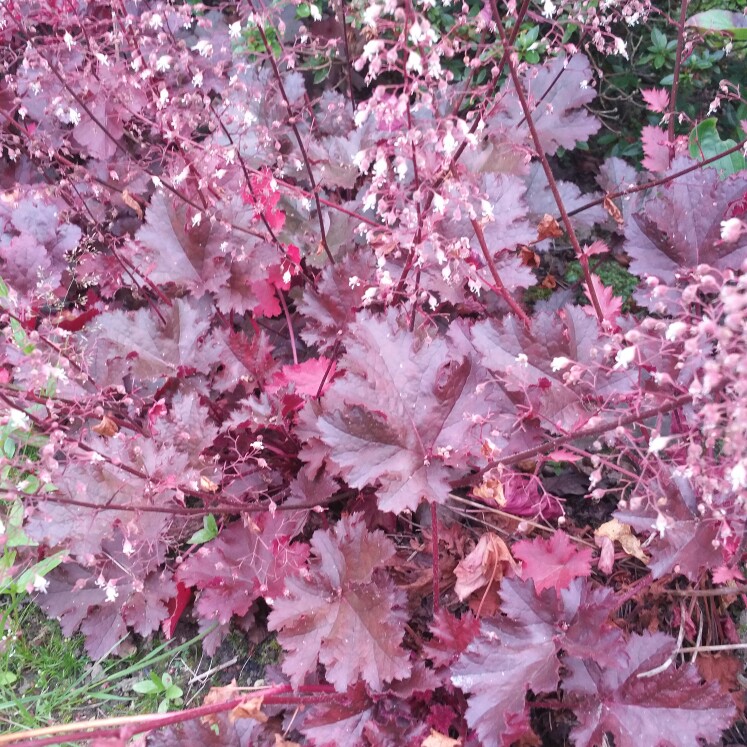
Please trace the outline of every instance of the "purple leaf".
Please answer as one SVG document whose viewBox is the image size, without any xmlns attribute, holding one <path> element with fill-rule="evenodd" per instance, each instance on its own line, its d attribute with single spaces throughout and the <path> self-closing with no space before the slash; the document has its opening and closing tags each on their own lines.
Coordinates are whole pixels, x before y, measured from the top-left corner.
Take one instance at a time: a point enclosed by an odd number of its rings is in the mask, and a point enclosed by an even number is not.
<svg viewBox="0 0 747 747">
<path fill-rule="evenodd" d="M 449 490 L 449 480 L 454 471 L 452 465 L 459 456 L 461 462 L 478 452 L 479 443 L 469 438 L 479 422 L 496 412 L 501 416 L 513 409 L 502 391 L 484 380 L 484 369 L 477 363 L 467 339 L 457 334 L 420 341 L 410 332 L 398 328 L 392 312 L 385 320 L 362 313 L 352 328 L 347 343 L 347 353 L 339 364 L 345 373 L 334 381 L 320 403 L 310 403 L 300 415 L 298 434 L 309 442 L 302 453 L 305 460 L 319 462 L 324 459 L 354 488 L 378 484 L 380 510 L 397 512 L 416 508 L 422 499 L 443 503 Z"/>
<path fill-rule="evenodd" d="M 343 517 L 333 530 L 319 530 L 312 536 L 308 576 L 292 576 L 286 579 L 286 593 L 276 599 L 268 621 L 270 629 L 278 631 L 278 640 L 286 651 L 282 669 L 296 686 L 302 683 L 305 676 L 315 670 L 317 661 L 325 666 L 327 679 L 341 693 L 361 678 L 374 690 L 381 690 L 386 682 L 407 676 L 410 671 L 409 657 L 401 646 L 406 616 L 402 607 L 406 598 L 386 574 L 385 565 L 394 553 L 394 545 L 381 531 L 367 532 L 360 513 L 348 518 Z"/>
<path fill-rule="evenodd" d="M 564 680 L 563 689 L 571 696 L 578 723 L 571 733 L 578 747 L 590 747 L 601 742 L 606 732 L 612 732 L 616 747 L 638 747 L 643 744 L 655 747 L 696 747 L 701 740 L 714 743 L 734 720 L 736 713 L 734 705 L 715 683 L 703 684 L 693 664 L 681 666 L 673 664 L 661 673 L 648 677 L 638 677 L 640 673 L 648 672 L 664 662 L 674 649 L 675 640 L 661 633 L 648 633 L 632 636 L 625 647 L 619 668 L 602 667 L 592 658 L 582 661 L 573 657 L 564 661 L 569 673 Z"/>
<path fill-rule="evenodd" d="M 563 56 L 556 57 L 544 65 L 532 65 L 520 77 L 542 148 L 551 156 L 560 148 L 573 149 L 578 142 L 584 142 L 599 129 L 601 123 L 584 109 L 596 96 L 596 92 L 592 86 L 593 72 L 586 57 L 578 52 L 569 59 Z M 501 91 L 501 103 L 498 113 L 491 117 L 489 128 L 501 127 L 514 138 L 521 137 L 523 142 L 534 148 L 524 116 L 513 86 L 509 79 Z"/>
</svg>

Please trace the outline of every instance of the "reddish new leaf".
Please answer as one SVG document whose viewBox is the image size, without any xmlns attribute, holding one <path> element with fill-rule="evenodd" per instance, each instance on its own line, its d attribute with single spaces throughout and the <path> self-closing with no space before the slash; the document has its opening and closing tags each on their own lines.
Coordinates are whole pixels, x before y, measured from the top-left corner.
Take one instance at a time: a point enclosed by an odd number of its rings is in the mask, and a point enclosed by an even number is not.
<svg viewBox="0 0 747 747">
<path fill-rule="evenodd" d="M 653 88 L 651 89 L 642 89 L 641 94 L 649 109 L 654 112 L 663 114 L 668 111 L 669 103 L 669 94 L 667 90 L 663 88 Z"/>
<path fill-rule="evenodd" d="M 406 615 L 402 607 L 405 600 L 404 594 L 396 588 L 385 570 L 385 564 L 394 554 L 394 544 L 380 531 L 368 532 L 360 513 L 349 518 L 343 517 L 333 530 L 317 530 L 311 540 L 312 555 L 307 576 L 293 576 L 286 579 L 286 593 L 275 600 L 269 619 L 269 628 L 278 631 L 278 640 L 286 651 L 282 669 L 296 686 L 302 683 L 306 675 L 315 671 L 317 661 L 325 666 L 327 680 L 341 693 L 361 678 L 374 690 L 381 690 L 387 682 L 407 676 L 410 671 L 409 656 L 401 646 Z"/>
<path fill-rule="evenodd" d="M 557 531 L 548 539 L 536 538 L 531 541 L 519 541 L 512 546 L 513 555 L 523 561 L 522 574 L 524 578 L 533 580 L 538 593 L 551 587 L 558 591 L 567 588 L 574 578 L 590 576 L 591 570 L 593 551 L 587 548 L 579 549 L 563 531 Z"/>
<path fill-rule="evenodd" d="M 433 663 L 437 667 L 444 667 L 453 662 L 455 658 L 463 652 L 479 632 L 480 620 L 469 612 L 463 613 L 461 617 L 457 617 L 444 608 L 440 608 L 434 615 L 434 619 L 430 631 L 433 637 L 424 647 L 424 653 Z"/>
</svg>

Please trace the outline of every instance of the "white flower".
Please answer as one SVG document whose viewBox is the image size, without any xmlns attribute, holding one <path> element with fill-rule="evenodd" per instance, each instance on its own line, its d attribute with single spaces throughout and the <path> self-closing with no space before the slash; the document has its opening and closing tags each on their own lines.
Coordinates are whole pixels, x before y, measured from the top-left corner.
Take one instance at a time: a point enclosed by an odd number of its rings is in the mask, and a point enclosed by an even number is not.
<svg viewBox="0 0 747 747">
<path fill-rule="evenodd" d="M 118 596 L 118 592 L 116 588 L 116 582 L 111 579 L 107 580 L 104 577 L 101 572 L 95 583 L 98 588 L 105 589 L 106 601 L 113 602 Z"/>
<path fill-rule="evenodd" d="M 650 439 L 648 447 L 648 453 L 658 453 L 665 448 L 672 439 L 672 437 L 668 437 L 659 435 L 657 435 Z"/>
<path fill-rule="evenodd" d="M 67 30 L 64 35 L 63 40 L 69 51 L 71 50 L 74 44 L 75 43 L 73 38 Z"/>
<path fill-rule="evenodd" d="M 213 47 L 211 43 L 206 39 L 202 39 L 196 44 L 191 47 L 192 51 L 196 51 L 203 57 L 208 57 L 212 55 L 213 51 Z"/>
<path fill-rule="evenodd" d="M 552 18 L 556 11 L 556 7 L 552 1 L 553 0 L 545 0 L 543 10 L 543 15 L 547 18 Z"/>
<path fill-rule="evenodd" d="M 660 538 L 664 537 L 665 532 L 669 525 L 666 517 L 662 514 L 658 512 L 656 522 L 652 526 L 658 533 Z"/>
<path fill-rule="evenodd" d="M 10 415 L 8 423 L 13 429 L 29 430 L 31 425 L 31 421 L 26 413 L 13 407 L 10 412 Z"/>
<path fill-rule="evenodd" d="M 733 491 L 747 488 L 747 467 L 745 462 L 743 459 L 731 468 L 730 473 L 730 477 Z"/>
<path fill-rule="evenodd" d="M 734 217 L 721 222 L 721 238 L 724 242 L 731 243 L 736 242 L 744 231 L 747 230 L 744 223 L 738 218 Z"/>
<path fill-rule="evenodd" d="M 444 136 L 442 143 L 443 148 L 446 155 L 451 156 L 457 149 L 458 145 L 451 131 L 452 130 L 448 130 Z"/>
<path fill-rule="evenodd" d="M 161 55 L 156 62 L 156 70 L 159 72 L 165 72 L 169 70 L 171 66 L 172 58 L 170 55 Z"/>
<path fill-rule="evenodd" d="M 241 33 L 241 24 L 240 20 L 230 24 L 229 27 L 229 36 L 231 39 L 235 39 L 239 37 Z"/>
<path fill-rule="evenodd" d="M 410 51 L 406 65 L 406 69 L 411 72 L 413 71 L 419 74 L 423 73 L 422 59 L 419 53 L 412 51 Z"/>
<path fill-rule="evenodd" d="M 636 350 L 636 346 L 629 346 L 619 351 L 616 356 L 616 361 L 614 369 L 627 369 L 630 364 L 635 358 Z"/>
<path fill-rule="evenodd" d="M 689 328 L 687 324 L 681 321 L 677 321 L 670 324 L 666 330 L 665 337 L 668 341 L 677 341 L 682 335 L 686 333 Z"/>
<path fill-rule="evenodd" d="M 375 27 L 378 19 L 382 12 L 382 8 L 379 4 L 372 3 L 364 10 L 363 17 L 363 23 L 370 27 Z"/>
<path fill-rule="evenodd" d="M 566 357 L 560 356 L 553 359 L 551 363 L 551 371 L 556 372 L 562 370 L 572 363 L 572 361 Z"/>
<path fill-rule="evenodd" d="M 615 53 L 623 56 L 626 60 L 630 58 L 629 57 L 626 46 L 626 42 L 617 36 L 614 43 L 615 45 Z"/>
<path fill-rule="evenodd" d="M 49 585 L 49 581 L 43 577 L 38 574 L 35 574 L 32 586 L 35 591 L 46 594 Z"/>
<path fill-rule="evenodd" d="M 409 35 L 411 40 L 414 44 L 418 44 L 420 41 L 424 40 L 425 36 L 419 23 L 416 20 L 411 26 Z"/>
<path fill-rule="evenodd" d="M 528 359 L 527 354 L 521 353 L 516 356 L 515 360 L 518 365 L 524 368 L 528 368 Z"/>
</svg>

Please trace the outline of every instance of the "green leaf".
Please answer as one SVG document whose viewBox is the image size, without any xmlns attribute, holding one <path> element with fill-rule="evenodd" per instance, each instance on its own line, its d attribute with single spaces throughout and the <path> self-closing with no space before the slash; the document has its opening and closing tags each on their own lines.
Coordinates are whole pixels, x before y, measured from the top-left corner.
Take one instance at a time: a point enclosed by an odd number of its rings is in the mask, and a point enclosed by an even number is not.
<svg viewBox="0 0 747 747">
<path fill-rule="evenodd" d="M 3 440 L 2 451 L 6 458 L 11 459 L 13 458 L 16 452 L 16 442 L 11 438 L 9 437 Z"/>
<path fill-rule="evenodd" d="M 686 21 L 685 25 L 691 27 L 708 32 L 725 32 L 731 35 L 735 39 L 741 41 L 747 40 L 747 17 L 742 13 L 720 9 L 714 9 L 695 14 Z"/>
<path fill-rule="evenodd" d="M 40 486 L 40 480 L 34 475 L 30 474 L 26 474 L 21 481 L 18 486 L 25 494 L 35 494 L 38 490 Z"/>
<path fill-rule="evenodd" d="M 132 685 L 132 689 L 136 692 L 140 694 L 152 694 L 160 692 L 161 688 L 156 684 L 149 680 L 138 682 Z"/>
<path fill-rule="evenodd" d="M 171 684 L 164 692 L 164 697 L 170 700 L 174 701 L 181 697 L 183 693 L 182 689 L 176 685 Z"/>
<path fill-rule="evenodd" d="M 664 33 L 663 33 L 657 28 L 653 28 L 651 31 L 651 39 L 655 52 L 666 48 L 667 43 L 667 39 Z"/>
<path fill-rule="evenodd" d="M 61 550 L 33 565 L 18 576 L 15 582 L 16 592 L 23 592 L 29 584 L 33 584 L 35 577 L 39 576 L 43 578 L 55 568 L 60 565 L 67 556 L 67 551 Z"/>
<path fill-rule="evenodd" d="M 703 121 L 692 130 L 689 137 L 689 152 L 691 157 L 697 160 L 711 158 L 735 146 L 736 142 L 730 139 L 722 140 L 717 130 L 717 118 L 710 118 Z M 745 157 L 740 151 L 736 151 L 708 165 L 708 167 L 715 168 L 719 171 L 719 175 L 723 179 L 745 169 Z"/>
<path fill-rule="evenodd" d="M 203 528 L 194 533 L 188 540 L 188 544 L 202 544 L 215 538 L 218 534 L 218 529 L 216 521 L 213 515 L 208 515 L 203 518 Z"/>
<path fill-rule="evenodd" d="M 36 547 L 38 543 L 30 539 L 23 530 L 24 507 L 19 498 L 13 502 L 7 515 L 7 523 L 5 529 L 6 541 L 5 546 L 10 548 L 17 547 Z"/>
<path fill-rule="evenodd" d="M 17 675 L 12 672 L 5 670 L 0 670 L 0 686 L 6 686 L 13 685 L 18 679 Z"/>
<path fill-rule="evenodd" d="M 528 46 L 537 41 L 539 35 L 540 27 L 536 25 L 530 28 L 523 36 L 523 41 L 526 46 Z"/>
<path fill-rule="evenodd" d="M 314 84 L 318 84 L 325 80 L 329 75 L 331 67 L 326 67 L 319 70 L 315 71 L 313 79 Z"/>
</svg>

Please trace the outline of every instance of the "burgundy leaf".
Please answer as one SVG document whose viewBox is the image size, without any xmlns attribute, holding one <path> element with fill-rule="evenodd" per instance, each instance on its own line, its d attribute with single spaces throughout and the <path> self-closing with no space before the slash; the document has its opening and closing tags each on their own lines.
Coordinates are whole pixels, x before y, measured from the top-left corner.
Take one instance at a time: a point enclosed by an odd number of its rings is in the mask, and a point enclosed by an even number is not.
<svg viewBox="0 0 747 747">
<path fill-rule="evenodd" d="M 660 173 L 664 172 L 669 168 L 671 160 L 671 151 L 667 131 L 655 126 L 645 125 L 642 130 L 642 145 L 644 153 L 644 157 L 642 164 L 647 170 L 653 173 Z"/>
<path fill-rule="evenodd" d="M 651 556 L 649 567 L 654 577 L 659 578 L 670 572 L 681 573 L 695 580 L 704 568 L 716 568 L 724 564 L 724 555 L 718 540 L 720 527 L 717 518 L 704 516 L 698 511 L 697 500 L 691 482 L 686 478 L 662 473 L 656 481 L 657 488 L 651 492 L 661 497 L 656 506 L 646 501 L 631 500 L 627 507 L 618 509 L 614 515 L 620 522 L 630 525 L 636 532 L 653 536 L 652 540 L 646 543 L 646 550 Z"/>
<path fill-rule="evenodd" d="M 325 666 L 327 679 L 341 693 L 361 678 L 374 690 L 381 690 L 386 682 L 407 676 L 410 671 L 409 657 L 401 645 L 404 632 L 404 594 L 396 588 L 385 570 L 385 565 L 394 553 L 393 543 L 380 531 L 368 532 L 359 513 L 349 518 L 343 517 L 333 530 L 319 530 L 312 536 L 308 576 L 291 576 L 286 579 L 286 593 L 275 600 L 269 619 L 269 628 L 278 631 L 278 640 L 286 651 L 282 669 L 296 686 L 301 684 L 305 676 L 315 670 L 317 661 Z"/>
<path fill-rule="evenodd" d="M 592 84 L 593 72 L 586 57 L 580 52 L 568 58 L 561 55 L 542 65 L 531 65 L 520 77 L 542 148 L 551 156 L 561 147 L 571 149 L 579 142 L 584 142 L 600 128 L 599 122 L 587 112 L 585 107 L 597 96 Z M 529 130 L 513 86 L 510 79 L 501 90 L 501 103 L 498 113 L 491 118 L 489 127 L 501 127 L 514 138 L 521 137 L 523 142 L 534 148 L 534 144 L 529 135 Z"/>
<path fill-rule="evenodd" d="M 652 676 L 640 677 L 664 662 L 675 647 L 675 640 L 661 633 L 647 633 L 631 637 L 624 649 L 624 655 L 618 668 L 602 667 L 591 658 L 583 661 L 573 658 L 566 660 L 565 665 L 569 672 L 562 687 L 573 699 L 578 722 L 572 733 L 576 746 L 585 747 L 600 744 L 606 732 L 611 732 L 617 747 L 638 747 L 643 744 L 659 747 L 696 747 L 701 741 L 715 742 L 734 720 L 736 709 L 728 697 L 715 683 L 703 684 L 694 666 L 690 664 L 679 666 L 672 664 L 662 672 Z"/>
<path fill-rule="evenodd" d="M 306 515 L 302 512 L 276 512 L 273 517 L 269 512 L 258 515 L 256 522 L 234 522 L 220 532 L 218 537 L 204 545 L 178 569 L 177 581 L 200 590 L 195 606 L 202 620 L 216 619 L 222 623 L 227 623 L 231 617 L 244 615 L 256 599 L 263 597 L 271 600 L 282 595 L 284 586 L 289 577 L 300 573 L 308 555 L 308 547 L 302 543 L 291 543 Z"/>
<path fill-rule="evenodd" d="M 417 507 L 421 500 L 443 502 L 449 490 L 449 480 L 458 457 L 461 463 L 478 452 L 477 443 L 469 439 L 479 422 L 495 413 L 502 415 L 513 410 L 502 391 L 483 380 L 483 370 L 475 360 L 469 344 L 459 333 L 420 342 L 411 332 L 398 328 L 391 312 L 385 320 L 361 313 L 346 343 L 347 353 L 339 366 L 346 372 L 334 381 L 320 403 L 309 404 L 301 414 L 298 433 L 310 442 L 302 453 L 307 460 L 319 464 L 325 458 L 351 486 L 357 488 L 378 484 L 380 510 L 399 512 Z"/>
<path fill-rule="evenodd" d="M 470 695 L 466 717 L 469 725 L 485 743 L 508 746 L 529 728 L 526 694 L 529 689 L 536 693 L 551 692 L 556 689 L 559 677 L 559 665 L 552 627 L 544 622 L 518 623 L 484 621 L 481 627 L 481 633 L 460 657 L 452 669 L 451 683 Z"/>
<path fill-rule="evenodd" d="M 721 240 L 721 222 L 727 218 L 730 205 L 747 192 L 747 177 L 742 173 L 721 181 L 716 170 L 707 169 L 670 181 L 667 185 L 649 193 L 641 208 L 625 224 L 625 249 L 632 259 L 630 270 L 633 274 L 655 276 L 665 283 L 672 283 L 683 269 L 707 264 L 717 269 L 738 268 L 747 256 L 747 234 L 732 244 Z M 679 170 L 691 164 L 690 159 L 681 157 L 673 162 L 671 169 Z"/>
</svg>

